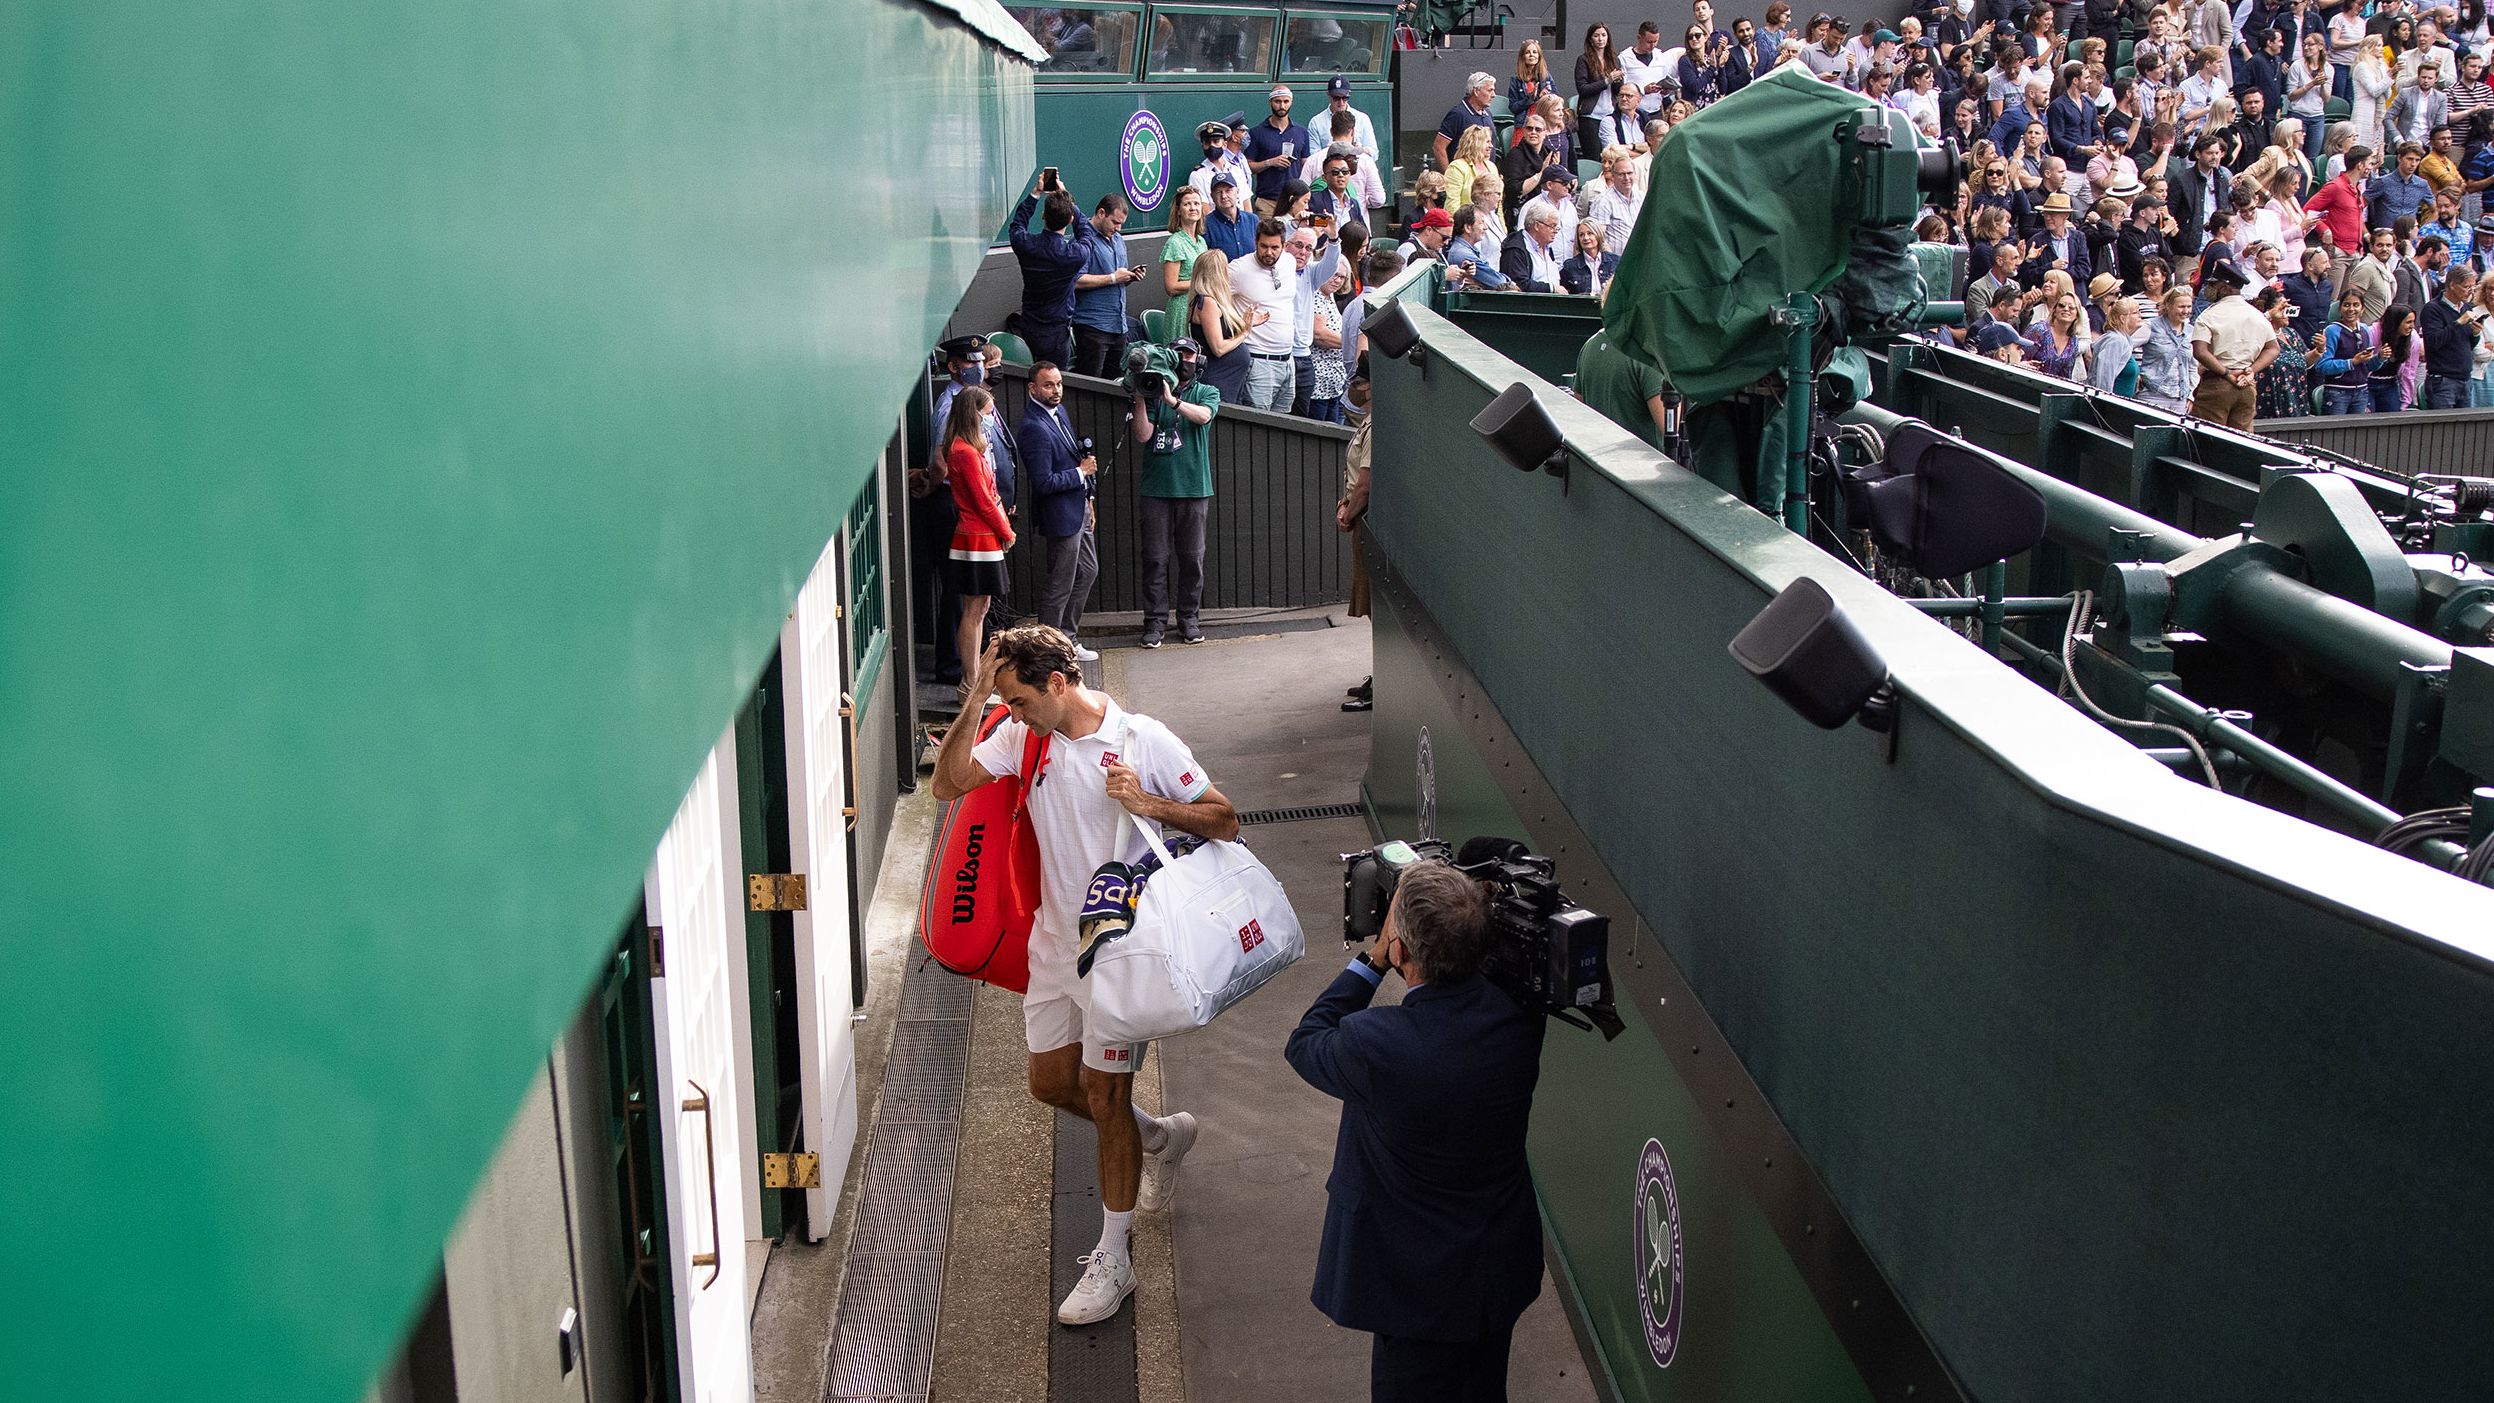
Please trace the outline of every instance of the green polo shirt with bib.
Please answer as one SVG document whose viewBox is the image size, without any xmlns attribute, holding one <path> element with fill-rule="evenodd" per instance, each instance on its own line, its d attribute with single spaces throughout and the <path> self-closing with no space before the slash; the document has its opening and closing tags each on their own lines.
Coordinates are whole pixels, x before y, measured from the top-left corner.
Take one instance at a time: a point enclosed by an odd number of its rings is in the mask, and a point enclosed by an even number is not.
<svg viewBox="0 0 2494 1403">
<path fill-rule="evenodd" d="M 1145 451 L 1139 491 L 1142 496 L 1175 499 L 1202 499 L 1214 496 L 1209 457 L 1211 422 L 1198 425 L 1187 421 L 1175 405 L 1162 401 L 1148 404 L 1152 433 Z M 1199 380 L 1186 385 L 1177 392 L 1181 401 L 1210 408 L 1217 414 L 1221 399 L 1218 389 Z"/>
</svg>

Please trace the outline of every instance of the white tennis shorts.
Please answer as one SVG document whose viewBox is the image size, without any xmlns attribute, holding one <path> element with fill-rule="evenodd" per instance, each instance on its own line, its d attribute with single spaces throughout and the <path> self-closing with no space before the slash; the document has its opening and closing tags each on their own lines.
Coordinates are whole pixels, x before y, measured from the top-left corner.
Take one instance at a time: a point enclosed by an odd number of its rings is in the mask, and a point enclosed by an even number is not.
<svg viewBox="0 0 2494 1403">
<path fill-rule="evenodd" d="M 1101 1042 L 1088 1027 L 1088 986 L 1078 975 L 1071 942 L 1054 940 L 1034 930 L 1029 947 L 1029 982 L 1023 1005 L 1028 1049 L 1035 1055 L 1079 1043 L 1083 1048 L 1082 1065 L 1103 1072 L 1133 1073 L 1143 1052 L 1141 1044 Z"/>
</svg>

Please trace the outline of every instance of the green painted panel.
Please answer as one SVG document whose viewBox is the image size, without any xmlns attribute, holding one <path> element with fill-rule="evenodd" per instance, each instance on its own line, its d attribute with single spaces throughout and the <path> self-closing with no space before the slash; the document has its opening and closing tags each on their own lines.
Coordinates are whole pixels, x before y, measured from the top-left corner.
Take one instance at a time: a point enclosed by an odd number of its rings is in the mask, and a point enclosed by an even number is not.
<svg viewBox="0 0 2494 1403">
<path fill-rule="evenodd" d="M 1415 310 L 1428 362 L 1377 360 L 1377 462 L 1369 538 L 1395 563 L 1676 963 L 1933 1346 L 1975 1399 L 2465 1397 L 2494 1375 L 2494 1344 L 2475 1307 L 2494 1286 L 2494 1219 L 2480 1192 L 2494 1121 L 2451 1112 L 2494 1096 L 2494 1057 L 2481 1034 L 2494 1003 L 2494 894 L 2261 807 L 2186 784 L 1949 631 L 1543 384 L 1538 390 L 1576 455 L 1567 482 L 1507 469 L 1466 426 L 1496 391 L 1527 375 L 1429 311 Z M 1889 665 L 1904 699 L 1893 762 L 1869 732 L 1814 730 L 1743 674 L 1724 645 L 1779 586 L 1805 574 L 1825 585 Z M 1646 1114 L 1643 1088 L 1622 1080 L 1578 1118 Z M 1553 1219 L 1571 1258 L 1616 1237 L 1602 1226 L 1588 1249 L 1564 1210 Z M 1371 763 L 1371 789 L 1412 763 L 1396 744 Z M 1616 1169 L 1594 1164 L 1589 1194 L 1618 1194 Z M 1379 715 L 1400 703 L 1380 671 Z"/>
<path fill-rule="evenodd" d="M 688 5 L 669 0 L 385 0 L 345 7 L 275 0 L 192 7 L 100 1 L 0 7 L 0 455 L 11 489 L 0 527 L 0 944 L 11 1077 L 0 1095 L 0 1274 L 10 1282 L 0 1375 L 24 1399 L 352 1399 L 392 1346 L 531 1072 L 592 985 L 669 813 L 772 650 L 787 604 L 871 469 L 933 336 L 1033 165 L 1029 71 L 938 10 L 896 0 Z"/>
<path fill-rule="evenodd" d="M 1452 294 L 1447 317 L 1459 327 L 1547 381 L 1560 384 L 1573 375 L 1584 344 L 1601 326 L 1601 304 L 1590 297 L 1578 298 L 1562 294 L 1477 292 Z"/>
<path fill-rule="evenodd" d="M 1871 1396 L 1754 1197 L 1736 1176 L 1726 1148 L 1643 1018 L 1623 995 L 1627 1033 L 1613 1041 L 1553 1023 L 1548 1029 L 1529 1145 L 1536 1187 L 1582 1317 L 1593 1333 L 1588 1354 L 1622 1403 L 1693 1399 L 1780 1399 L 1867 1403 Z M 1372 756 L 1363 794 L 1391 837 L 1417 831 L 1419 734 L 1427 729 L 1439 836 L 1457 842 L 1481 832 L 1529 837 L 1397 613 L 1392 599 L 1380 591 L 1372 617 L 1376 686 Z M 1667 1368 L 1653 1363 L 1640 1314 L 1633 1220 L 1640 1158 L 1649 1137 L 1664 1145 L 1675 1182 L 1683 1242 L 1685 1324 Z M 1614 937 L 1616 962 L 1664 957 L 1657 947 L 1635 953 L 1621 933 Z M 1628 913 L 1614 913 L 1617 933 L 1634 929 Z M 1569 880 L 1569 860 L 1561 857 L 1560 878 Z"/>
</svg>

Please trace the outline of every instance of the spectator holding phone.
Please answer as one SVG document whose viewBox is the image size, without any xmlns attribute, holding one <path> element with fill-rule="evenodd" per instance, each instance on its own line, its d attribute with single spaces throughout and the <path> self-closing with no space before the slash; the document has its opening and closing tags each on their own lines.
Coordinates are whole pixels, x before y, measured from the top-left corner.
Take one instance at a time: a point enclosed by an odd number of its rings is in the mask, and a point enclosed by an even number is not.
<svg viewBox="0 0 2494 1403">
<path fill-rule="evenodd" d="M 1453 217 L 1452 238 L 1445 246 L 1443 258 L 1451 274 L 1485 290 L 1506 290 L 1514 286 L 1497 268 L 1495 258 L 1481 246 L 1484 240 L 1481 211 L 1470 205 L 1456 211 Z"/>
<path fill-rule="evenodd" d="M 1062 365 L 1073 363 L 1071 326 L 1077 282 L 1090 255 L 1091 226 L 1079 220 L 1073 199 L 1058 184 L 1056 167 L 1042 168 L 1038 185 L 1018 203 L 1008 223 L 1009 240 L 1022 276 L 1023 297 L 1015 328 L 1030 346 L 1033 357 Z M 1029 226 L 1033 214 L 1044 203 L 1043 231 L 1034 232 Z"/>
<path fill-rule="evenodd" d="M 2368 377 L 2373 413 L 2391 413 L 2414 405 L 2414 392 L 2421 377 L 2422 339 L 2415 331 L 2416 319 L 2411 307 L 2394 301 L 2385 308 L 2374 336 L 2382 355 L 2372 363 Z"/>
<path fill-rule="evenodd" d="M 1140 266 L 1130 266 L 1122 233 L 1129 207 L 1122 194 L 1111 192 L 1100 197 L 1090 222 L 1094 237 L 1086 241 L 1083 271 L 1076 279 L 1072 325 L 1074 340 L 1073 373 L 1112 379 L 1122 374 L 1127 325 L 1126 288 L 1144 276 Z"/>
<path fill-rule="evenodd" d="M 1518 137 L 1500 162 L 1506 201 L 1504 209 L 1511 218 L 1520 205 L 1538 190 L 1547 170 L 1565 167 L 1565 155 L 1548 138 L 1547 126 L 1537 112 L 1527 115 L 1518 128 Z"/>
<path fill-rule="evenodd" d="M 1360 196 L 1352 189 L 1352 169 L 1358 153 L 1355 148 L 1336 146 L 1327 150 L 1322 159 L 1321 182 L 1310 194 L 1307 205 L 1310 226 L 1329 231 L 1349 222 L 1364 222 Z"/>
<path fill-rule="evenodd" d="M 1326 234 L 1304 225 L 1288 232 L 1285 244 L 1295 275 L 1292 292 L 1295 336 L 1293 344 L 1293 389 L 1289 411 L 1301 417 L 1310 417 L 1316 392 L 1316 335 L 1319 321 L 1315 305 L 1324 299 L 1318 291 L 1341 271 L 1341 246 Z M 1338 400 L 1341 390 L 1337 386 L 1332 395 Z"/>
</svg>

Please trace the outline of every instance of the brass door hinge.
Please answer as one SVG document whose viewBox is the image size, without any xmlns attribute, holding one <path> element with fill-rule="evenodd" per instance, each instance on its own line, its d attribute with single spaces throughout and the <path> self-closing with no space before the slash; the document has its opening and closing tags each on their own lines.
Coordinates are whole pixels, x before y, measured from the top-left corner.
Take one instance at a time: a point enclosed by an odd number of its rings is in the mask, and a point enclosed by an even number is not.
<svg viewBox="0 0 2494 1403">
<path fill-rule="evenodd" d="M 650 973 L 653 978 L 665 977 L 665 971 L 662 928 L 655 925 L 648 927 Z"/>
<path fill-rule="evenodd" d="M 768 1153 L 762 1155 L 762 1183 L 765 1188 L 820 1188 L 819 1155 L 812 1152 Z"/>
<path fill-rule="evenodd" d="M 748 877 L 748 909 L 752 912 L 800 911 L 807 909 L 806 877 L 802 874 L 753 874 Z"/>
</svg>

